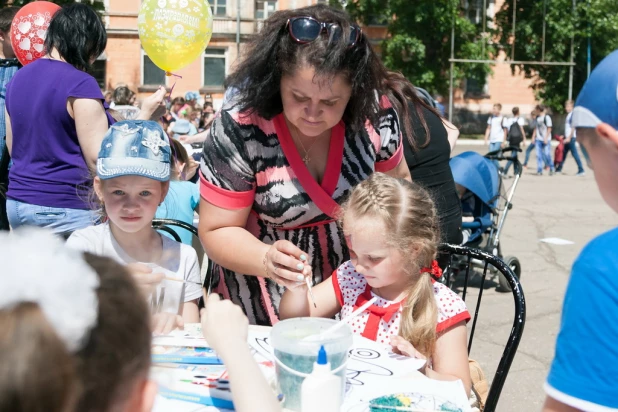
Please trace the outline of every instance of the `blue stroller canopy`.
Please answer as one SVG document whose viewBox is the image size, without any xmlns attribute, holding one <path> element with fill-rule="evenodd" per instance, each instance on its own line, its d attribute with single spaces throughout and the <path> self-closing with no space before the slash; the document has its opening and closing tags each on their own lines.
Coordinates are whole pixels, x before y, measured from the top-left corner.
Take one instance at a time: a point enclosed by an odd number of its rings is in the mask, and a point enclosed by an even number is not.
<svg viewBox="0 0 618 412">
<path fill-rule="evenodd" d="M 500 192 L 500 180 L 496 166 L 489 160 L 477 153 L 469 151 L 461 154 L 450 159 L 450 165 L 454 180 L 458 184 L 464 187 L 477 196 L 482 202 L 491 207 L 496 208 Z"/>
</svg>

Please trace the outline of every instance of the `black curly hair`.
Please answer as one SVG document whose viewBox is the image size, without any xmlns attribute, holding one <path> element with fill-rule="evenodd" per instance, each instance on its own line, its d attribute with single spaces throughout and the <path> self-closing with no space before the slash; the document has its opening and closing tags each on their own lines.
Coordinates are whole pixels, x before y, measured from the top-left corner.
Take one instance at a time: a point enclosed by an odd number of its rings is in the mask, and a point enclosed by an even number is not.
<svg viewBox="0 0 618 412">
<path fill-rule="evenodd" d="M 308 65 L 314 68 L 317 76 L 332 78 L 340 73 L 346 76 L 352 89 L 351 97 L 342 119 L 355 130 L 360 130 L 368 119 L 375 122 L 379 109 L 379 104 L 375 91 L 382 95 L 386 70 L 363 33 L 354 46 L 349 47 L 348 40 L 353 21 L 345 12 L 323 5 L 316 5 L 303 8 L 275 12 L 265 21 L 262 29 L 249 43 L 241 62 L 236 69 L 226 80 L 226 85 L 238 88 L 237 103 L 241 111 L 254 112 L 266 119 L 271 119 L 283 110 L 280 92 L 280 82 L 283 75 L 293 73 L 299 66 Z M 338 24 L 345 32 L 336 40 L 331 39 L 324 33 L 315 41 L 304 44 L 297 44 L 289 33 L 287 27 L 288 20 L 295 17 L 311 17 L 321 22 Z"/>
</svg>

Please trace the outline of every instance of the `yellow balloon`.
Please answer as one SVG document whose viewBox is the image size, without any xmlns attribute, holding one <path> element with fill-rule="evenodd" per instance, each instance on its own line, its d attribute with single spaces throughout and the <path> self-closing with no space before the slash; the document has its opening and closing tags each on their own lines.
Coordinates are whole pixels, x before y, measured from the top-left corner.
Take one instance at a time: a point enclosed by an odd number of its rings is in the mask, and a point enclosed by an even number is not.
<svg viewBox="0 0 618 412">
<path fill-rule="evenodd" d="M 154 64 L 169 74 L 188 65 L 203 53 L 211 39 L 213 19 L 210 6 L 207 0 L 144 0 L 139 12 L 138 21 L 139 36 L 143 48 Z"/>
</svg>

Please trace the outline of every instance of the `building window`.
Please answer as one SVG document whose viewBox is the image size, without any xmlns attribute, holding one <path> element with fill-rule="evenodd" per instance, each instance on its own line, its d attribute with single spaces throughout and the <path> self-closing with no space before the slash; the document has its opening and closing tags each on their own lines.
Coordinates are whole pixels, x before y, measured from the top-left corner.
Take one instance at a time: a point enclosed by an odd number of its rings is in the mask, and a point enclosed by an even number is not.
<svg viewBox="0 0 618 412">
<path fill-rule="evenodd" d="M 277 10 L 277 1 L 271 1 L 257 0 L 255 7 L 255 19 L 266 19 Z"/>
<path fill-rule="evenodd" d="M 464 0 L 463 4 L 466 15 L 471 22 L 475 24 L 481 24 L 483 20 L 483 0 Z"/>
<path fill-rule="evenodd" d="M 212 15 L 215 16 L 226 16 L 227 12 L 226 5 L 227 0 L 210 0 Z"/>
<path fill-rule="evenodd" d="M 473 77 L 469 77 L 465 79 L 465 94 L 467 98 L 480 98 L 489 97 L 488 92 L 488 86 L 486 81 L 482 81 Z"/>
<path fill-rule="evenodd" d="M 143 63 L 142 72 L 143 76 L 142 83 L 144 85 L 164 85 L 166 81 L 165 76 L 165 72 L 154 64 L 150 58 L 145 54 L 143 54 Z"/>
<path fill-rule="evenodd" d="M 91 68 L 90 73 L 95 79 L 99 85 L 102 90 L 106 90 L 106 59 L 96 60 L 93 64 Z"/>
<path fill-rule="evenodd" d="M 211 88 L 223 88 L 226 72 L 226 49 L 207 48 L 204 54 L 204 86 Z"/>
</svg>

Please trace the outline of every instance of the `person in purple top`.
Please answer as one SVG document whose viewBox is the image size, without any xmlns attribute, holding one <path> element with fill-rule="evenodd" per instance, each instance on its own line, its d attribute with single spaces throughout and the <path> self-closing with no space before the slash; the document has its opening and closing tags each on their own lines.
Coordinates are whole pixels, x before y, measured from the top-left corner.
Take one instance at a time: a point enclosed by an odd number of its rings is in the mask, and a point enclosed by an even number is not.
<svg viewBox="0 0 618 412">
<path fill-rule="evenodd" d="M 7 213 L 12 230 L 25 224 L 50 228 L 56 233 L 67 235 L 74 231 L 94 224 L 97 218 L 88 201 L 94 169 L 103 138 L 108 128 L 114 121 L 106 110 L 107 106 L 97 81 L 86 72 L 106 47 L 107 37 L 101 18 L 89 5 L 77 3 L 60 8 L 50 23 L 45 43 L 46 55 L 21 69 L 7 86 L 6 103 L 7 146 L 13 162 L 9 175 L 9 185 L 7 193 Z M 152 98 L 143 108 L 138 118 L 149 119 L 156 105 Z M 160 89 L 153 97 L 161 103 L 166 90 Z"/>
</svg>

